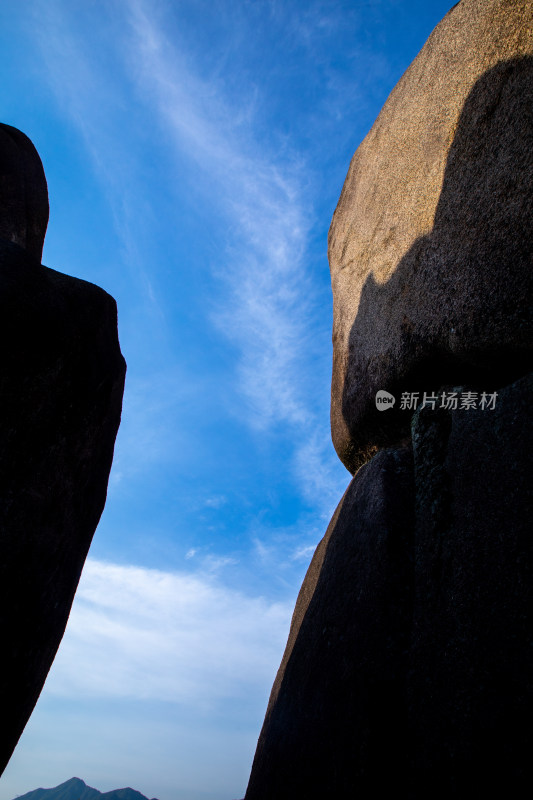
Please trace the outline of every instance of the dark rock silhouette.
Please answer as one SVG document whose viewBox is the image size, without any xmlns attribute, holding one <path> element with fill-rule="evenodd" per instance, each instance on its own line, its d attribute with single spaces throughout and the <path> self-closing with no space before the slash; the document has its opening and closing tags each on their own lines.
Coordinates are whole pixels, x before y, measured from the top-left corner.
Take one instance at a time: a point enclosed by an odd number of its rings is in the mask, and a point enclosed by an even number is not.
<svg viewBox="0 0 533 800">
<path fill-rule="evenodd" d="M 499 391 L 495 410 L 419 411 L 413 422 L 416 504 L 414 560 L 414 595 L 410 665 L 407 684 L 410 729 L 413 737 L 411 754 L 413 797 L 471 798 L 480 794 L 522 797 L 531 780 L 533 691 L 532 604 L 533 548 L 531 525 L 533 506 L 532 471 L 533 433 L 533 373 Z"/>
<path fill-rule="evenodd" d="M 297 602 L 286 652 L 274 685 L 252 769 L 246 800 L 287 799 L 311 797 L 405 797 L 414 800 L 466 800 L 486 794 L 520 797 L 530 778 L 533 655 L 531 645 L 532 510 L 531 472 L 533 375 L 527 377 L 499 392 L 496 410 L 418 411 L 413 420 L 413 453 L 410 447 L 382 450 L 355 475 L 311 564 Z"/>
<path fill-rule="evenodd" d="M 46 183 L 40 159 L 26 136 L 7 125 L 0 128 L 0 185 L 5 192 L 0 199 L 0 340 L 3 344 L 0 382 L 0 632 L 3 648 L 0 682 L 1 725 L 0 730 L 0 773 L 4 769 L 37 700 L 62 637 L 82 568 L 105 502 L 115 438 L 120 421 L 125 365 L 118 343 L 116 305 L 113 299 L 98 287 L 41 266 L 40 259 L 48 213 Z"/>
<path fill-rule="evenodd" d="M 412 452 L 407 448 L 383 451 L 360 471 L 348 488 L 311 563 L 296 604 L 289 640 L 271 695 L 252 770 L 246 798 L 348 797 L 357 789 L 363 797 L 382 797 L 392 772 L 399 781 L 405 767 L 405 681 L 412 602 L 412 566 L 414 507 Z"/>
<path fill-rule="evenodd" d="M 339 456 L 355 474 L 310 565 L 296 605 L 287 647 L 273 688 L 253 764 L 246 800 L 404 797 L 410 800 L 468 800 L 485 795 L 523 797 L 531 781 L 533 691 L 532 582 L 533 322 L 532 318 L 533 106 L 533 59 L 522 52 L 532 45 L 533 3 L 463 0 L 446 17 L 390 97 L 360 154 L 355 155 L 331 229 L 332 274 L 335 302 L 332 432 Z M 418 151 L 409 122 L 411 111 L 423 127 L 427 95 L 441 88 L 446 103 L 450 80 L 452 111 L 432 97 L 428 137 L 420 136 Z M 376 409 L 375 394 L 380 388 L 396 395 L 396 406 L 386 411 Z M 430 140 L 434 131 L 450 130 L 448 114 L 458 122 L 449 141 Z M 401 408 L 400 393 L 419 393 L 414 409 Z M 407 171 L 404 216 L 400 189 L 402 157 Z M 440 180 L 427 164 L 438 163 L 445 153 Z M 442 393 L 458 397 L 457 406 L 442 404 Z M 460 407 L 460 397 L 475 397 L 473 407 Z M 365 201 L 371 204 L 367 229 L 358 223 L 366 216 Z M 437 397 L 422 408 L 423 393 Z M 484 391 L 494 403 L 478 403 Z M 405 154 L 399 121 L 405 123 Z M 434 71 L 448 63 L 450 75 Z M 479 63 L 486 61 L 490 68 L 479 74 Z M 469 40 L 482 49 L 466 50 Z M 392 210 L 385 205 L 390 191 Z"/>
<path fill-rule="evenodd" d="M 0 238 L 17 244 L 26 250 L 29 254 L 40 262 L 42 257 L 42 253 L 49 213 L 47 186 L 43 168 L 38 154 L 29 138 L 16 128 L 0 123 Z"/>
</svg>

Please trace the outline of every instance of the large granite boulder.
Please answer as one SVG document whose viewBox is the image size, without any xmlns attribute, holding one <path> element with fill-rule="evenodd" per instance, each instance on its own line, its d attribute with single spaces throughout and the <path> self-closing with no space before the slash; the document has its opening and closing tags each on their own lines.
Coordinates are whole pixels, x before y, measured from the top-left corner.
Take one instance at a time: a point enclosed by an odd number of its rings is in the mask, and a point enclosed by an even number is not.
<svg viewBox="0 0 533 800">
<path fill-rule="evenodd" d="M 412 419 L 413 447 L 382 450 L 354 476 L 313 559 L 298 599 L 286 651 L 273 689 L 257 749 L 245 800 L 302 800 L 309 797 L 370 799 L 393 796 L 417 800 L 465 800 L 485 796 L 522 797 L 531 780 L 533 665 L 531 605 L 533 492 L 531 478 L 533 374 L 498 392 L 495 409 L 419 410 Z"/>
<path fill-rule="evenodd" d="M 409 433 L 398 403 L 402 391 L 431 391 L 443 384 L 457 385 L 468 381 L 484 388 L 501 386 L 532 369 L 532 344 L 533 92 L 533 3 L 529 0 L 461 0 L 439 24 L 391 94 L 371 130 L 354 155 L 330 229 L 329 253 L 334 301 L 334 353 L 331 414 L 333 442 L 342 461 L 353 472 L 379 447 L 396 445 Z M 385 412 L 376 409 L 375 394 L 382 389 L 396 396 L 397 404 Z"/>
<path fill-rule="evenodd" d="M 2 344 L 2 367 L 0 371 L 0 636 L 3 646 L 0 674 L 0 706 L 3 714 L 0 729 L 0 768 L 2 772 L 35 705 L 60 642 L 90 543 L 104 506 L 115 438 L 120 421 L 125 365 L 118 343 L 116 304 L 101 288 L 41 266 L 40 261 L 48 213 L 46 184 L 39 156 L 27 138 L 14 128 L 0 126 L 0 188 L 6 192 L 0 196 L 0 340 Z"/>
<path fill-rule="evenodd" d="M 404 797 L 408 800 L 468 800 L 482 796 L 524 797 L 531 782 L 533 693 L 532 578 L 533 326 L 532 322 L 533 102 L 533 3 L 514 0 L 462 0 L 441 22 L 389 98 L 373 128 L 355 155 L 330 229 L 330 257 L 334 298 L 332 429 L 337 453 L 355 474 L 314 557 L 298 598 L 286 650 L 273 688 L 252 769 L 246 800 Z"/>
</svg>

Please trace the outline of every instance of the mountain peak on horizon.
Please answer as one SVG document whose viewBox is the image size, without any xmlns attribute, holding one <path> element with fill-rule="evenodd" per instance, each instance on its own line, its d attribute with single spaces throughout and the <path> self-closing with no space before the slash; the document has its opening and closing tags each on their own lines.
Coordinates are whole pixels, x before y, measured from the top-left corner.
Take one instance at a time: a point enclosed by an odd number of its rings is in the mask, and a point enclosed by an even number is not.
<svg viewBox="0 0 533 800">
<path fill-rule="evenodd" d="M 16 800 L 149 800 L 145 795 L 129 787 L 103 792 L 89 786 L 81 779 L 77 777 L 73 777 L 53 788 L 39 788 L 18 797 Z"/>
</svg>

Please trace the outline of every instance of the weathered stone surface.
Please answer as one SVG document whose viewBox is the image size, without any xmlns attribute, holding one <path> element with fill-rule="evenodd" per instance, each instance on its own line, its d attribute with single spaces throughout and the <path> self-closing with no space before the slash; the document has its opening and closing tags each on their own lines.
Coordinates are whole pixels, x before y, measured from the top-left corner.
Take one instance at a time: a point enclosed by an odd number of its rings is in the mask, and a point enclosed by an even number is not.
<svg viewBox="0 0 533 800">
<path fill-rule="evenodd" d="M 455 385 L 468 381 L 487 388 L 504 385 L 532 368 L 533 136 L 533 2 L 526 0 L 461 0 L 440 23 L 391 94 L 374 125 L 354 155 L 330 230 L 329 252 L 334 300 L 334 357 L 332 391 L 332 435 L 339 457 L 352 472 L 378 447 L 395 445 L 408 435 L 397 403 L 393 411 L 377 412 L 374 400 L 376 391 L 383 388 L 399 397 L 400 391 L 430 391 L 445 383 Z"/>
<path fill-rule="evenodd" d="M 0 729 L 0 773 L 4 768 L 37 700 L 63 634 L 86 555 L 105 502 L 108 479 L 120 417 L 125 368 L 118 341 L 115 301 L 100 288 L 42 266 L 32 253 L 35 243 L 27 250 L 12 242 L 10 222 L 18 232 L 19 206 L 10 221 L 9 206 L 3 205 L 0 229 L 5 238 L 0 240 L 0 341 L 2 345 L 2 366 L 0 372 L 0 637 L 3 647 L 0 675 L 0 706 L 3 714 Z M 11 158 L 11 145 L 0 135 L 1 165 Z M 37 194 L 41 199 L 46 193 L 46 183 Z"/>
<path fill-rule="evenodd" d="M 245 800 L 317 797 L 384 797 L 393 772 L 397 780 L 404 770 L 405 704 L 405 673 L 412 600 L 411 560 L 414 513 L 412 478 L 412 455 L 409 449 L 383 451 L 359 471 L 347 490 L 312 561 L 297 602 L 287 647 L 270 699 Z"/>
<path fill-rule="evenodd" d="M 415 779 L 416 797 L 465 798 L 484 795 L 522 797 L 531 783 L 531 754 L 533 746 L 533 543 L 531 521 L 533 517 L 533 373 L 499 392 L 495 411 L 466 410 L 443 414 L 424 409 L 415 418 L 413 428 L 416 491 L 415 580 L 408 707 L 413 735 L 412 773 Z"/>
<path fill-rule="evenodd" d="M 17 244 L 25 249 L 31 256 L 40 261 L 42 257 L 42 253 L 49 213 L 47 186 L 42 163 L 36 150 L 29 138 L 16 128 L 0 123 L 0 238 Z"/>
<path fill-rule="evenodd" d="M 533 495 L 531 479 L 533 375 L 500 391 L 495 410 L 421 411 L 413 418 L 413 448 L 381 450 L 353 479 L 307 574 L 297 604 L 287 648 L 275 683 L 257 750 L 245 800 L 285 800 L 312 797 L 405 797 L 409 800 L 467 800 L 484 795 L 522 797 L 530 784 L 532 735 L 533 666 L 531 589 L 533 568 L 531 526 Z"/>
</svg>

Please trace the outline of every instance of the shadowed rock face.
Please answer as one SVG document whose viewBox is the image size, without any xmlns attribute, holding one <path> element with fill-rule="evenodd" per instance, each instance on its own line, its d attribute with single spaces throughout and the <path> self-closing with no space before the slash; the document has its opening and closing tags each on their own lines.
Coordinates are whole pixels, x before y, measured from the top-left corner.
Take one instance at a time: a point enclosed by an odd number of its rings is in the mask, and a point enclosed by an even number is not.
<svg viewBox="0 0 533 800">
<path fill-rule="evenodd" d="M 42 163 L 36 150 L 29 138 L 16 128 L 0 123 L 0 238 L 19 245 L 40 262 L 43 248 L 49 213 L 47 186 Z"/>
<path fill-rule="evenodd" d="M 381 450 L 352 480 L 313 559 L 298 598 L 286 651 L 273 689 L 253 765 L 246 800 L 291 800 L 310 797 L 372 799 L 390 796 L 419 800 L 466 800 L 487 795 L 520 797 L 529 783 L 533 707 L 531 629 L 533 547 L 530 533 L 533 504 L 531 477 L 533 375 L 500 391 L 495 410 L 420 411 L 413 416 L 413 447 Z"/>
<path fill-rule="evenodd" d="M 342 461 L 353 473 L 377 447 L 396 445 L 408 433 L 397 408 L 384 414 L 376 410 L 375 392 L 383 388 L 399 397 L 402 391 L 431 391 L 446 383 L 477 382 L 485 387 L 503 385 L 532 368 L 532 326 L 531 322 L 533 233 L 533 3 L 495 0 L 462 0 L 439 25 L 390 96 L 376 122 L 354 156 L 330 229 L 329 252 L 334 300 L 334 354 L 331 413 L 333 442 Z"/>
<path fill-rule="evenodd" d="M 469 798 L 486 795 L 524 796 L 531 781 L 533 690 L 533 596 L 533 539 L 530 532 L 533 509 L 532 462 L 533 442 L 533 373 L 500 391 L 495 411 L 435 412 L 428 408 L 418 411 L 413 421 L 413 443 L 415 470 L 415 500 L 414 595 L 408 690 L 408 707 L 412 740 L 411 762 L 414 797 Z M 434 793 L 436 776 L 440 785 Z"/>
<path fill-rule="evenodd" d="M 24 225 L 21 203 L 12 202 L 17 193 L 8 191 L 7 199 L 0 198 L 3 216 L 0 225 L 0 340 L 2 344 L 2 367 L 0 371 L 0 636 L 3 648 L 0 676 L 0 706 L 3 714 L 0 729 L 0 773 L 4 768 L 35 705 L 60 642 L 90 543 L 104 506 L 115 438 L 120 421 L 125 365 L 118 343 L 116 305 L 112 298 L 96 286 L 41 266 L 39 259 L 46 222 L 43 212 L 46 187 L 40 161 L 27 137 L 5 125 L 0 131 L 0 162 L 9 187 L 24 187 L 29 217 Z M 25 157 L 27 153 L 38 160 L 28 167 Z M 30 189 L 37 186 L 35 199 Z"/>
<path fill-rule="evenodd" d="M 288 643 L 272 692 L 256 754 L 245 800 L 346 797 L 357 788 L 362 797 L 380 797 L 391 772 L 403 771 L 405 723 L 405 674 L 412 601 L 412 547 L 414 508 L 412 453 L 408 448 L 384 451 L 363 468 L 347 490 L 312 561 L 297 600 Z"/>
</svg>

